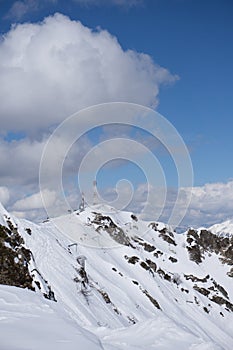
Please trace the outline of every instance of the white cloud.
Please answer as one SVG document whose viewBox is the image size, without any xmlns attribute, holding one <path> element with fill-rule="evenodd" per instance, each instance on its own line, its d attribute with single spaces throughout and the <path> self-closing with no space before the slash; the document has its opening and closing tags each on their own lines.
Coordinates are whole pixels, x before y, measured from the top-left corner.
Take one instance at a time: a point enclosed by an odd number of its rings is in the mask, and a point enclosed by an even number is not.
<svg viewBox="0 0 233 350">
<path fill-rule="evenodd" d="M 217 183 L 207 184 L 201 187 L 193 187 L 192 189 L 182 188 L 183 200 L 188 190 L 193 192 L 193 196 L 189 208 L 179 228 L 181 230 L 192 226 L 196 228 L 203 226 L 207 227 L 220 222 L 233 218 L 233 180 L 226 183 Z M 167 194 L 167 200 L 164 206 L 160 199 L 161 189 L 150 186 L 151 204 L 149 209 L 140 217 L 146 220 L 158 220 L 157 215 L 163 207 L 163 213 L 159 220 L 167 223 L 176 199 L 176 190 L 169 188 Z M 132 196 L 131 203 L 127 206 L 127 210 L 131 211 L 137 214 L 141 213 L 146 204 L 148 189 L 147 184 L 141 184 L 132 192 L 133 189 L 126 183 L 122 183 L 118 193 L 119 197 L 117 204 L 118 207 L 124 206 Z M 17 201 L 12 207 L 15 215 L 28 218 L 36 221 L 44 219 L 47 215 L 43 209 L 40 193 L 35 194 Z M 67 206 L 54 191 L 45 190 L 43 194 L 52 216 L 61 215 L 67 213 Z M 112 188 L 101 189 L 101 194 L 105 200 L 110 202 L 116 200 L 117 194 L 116 189 Z M 67 196 L 67 201 L 74 210 L 78 207 L 79 195 L 73 189 Z M 86 199 L 90 204 L 93 200 L 93 194 L 90 189 L 86 194 Z M 180 210 L 184 209 L 181 200 L 180 205 Z"/>
<path fill-rule="evenodd" d="M 56 193 L 52 191 L 46 190 L 44 190 L 43 193 L 39 192 L 26 197 L 15 202 L 14 207 L 13 205 L 13 210 L 16 210 L 20 212 L 27 210 L 36 209 L 42 209 L 44 205 L 43 206 L 42 195 L 46 200 L 46 201 L 49 205 L 50 206 L 54 205 L 56 200 Z"/>
<path fill-rule="evenodd" d="M 35 183 L 38 179 L 38 172 L 40 161 L 41 154 L 46 141 L 46 138 L 40 141 L 25 139 L 18 141 L 7 142 L 0 139 L 0 175 L 1 183 L 9 187 L 14 186 L 30 185 Z"/>
<path fill-rule="evenodd" d="M 10 198 L 10 196 L 8 188 L 4 186 L 1 186 L 0 189 L 0 203 L 3 203 L 1 204 L 6 205 L 8 202 Z"/>
<path fill-rule="evenodd" d="M 14 2 L 13 3 L 8 12 L 5 16 L 4 18 L 16 21 L 19 21 L 23 19 L 28 15 L 34 12 L 38 12 L 41 9 L 46 6 L 48 2 L 52 4 L 56 4 L 59 0 L 18 0 Z"/>
<path fill-rule="evenodd" d="M 121 47 L 116 38 L 104 30 L 94 31 L 84 26 L 80 22 L 72 21 L 67 17 L 60 14 L 56 14 L 46 18 L 43 22 L 35 24 L 19 24 L 11 28 L 9 32 L 5 34 L 0 44 L 0 73 L 1 77 L 0 94 L 1 104 L 0 108 L 1 128 L 2 132 L 11 130 L 16 132 L 20 130 L 26 132 L 37 133 L 61 121 L 72 113 L 82 108 L 95 104 L 111 101 L 123 101 L 134 102 L 148 106 L 157 105 L 160 84 L 176 81 L 177 77 L 172 75 L 165 69 L 155 64 L 150 56 L 132 51 L 124 51 Z"/>
<path fill-rule="evenodd" d="M 6 18 L 17 20 L 19 20 L 21 19 L 28 13 L 34 12 L 38 10 L 39 1 L 37 0 L 25 0 L 21 1 L 15 1 L 11 7 L 8 13 L 5 17 Z"/>
<path fill-rule="evenodd" d="M 209 225 L 226 220 L 233 217 L 233 180 L 226 183 L 212 183 L 206 184 L 201 187 L 194 187 L 192 190 L 192 199 L 189 216 L 191 221 L 195 224 Z"/>
<path fill-rule="evenodd" d="M 200 187 L 186 188 L 182 188 L 182 197 L 180 203 L 180 209 L 182 212 L 185 201 L 185 197 L 190 190 L 192 193 L 192 200 L 182 223 L 180 224 L 183 228 L 189 226 L 199 227 L 202 226 L 209 226 L 215 223 L 221 222 L 233 217 L 233 180 L 226 183 L 218 183 L 206 184 Z M 129 207 L 129 209 L 139 214 L 144 208 L 147 198 L 148 190 L 147 185 L 142 184 L 135 190 L 133 199 Z M 160 188 L 150 187 L 150 192 L 153 204 L 142 217 L 147 220 L 153 220 L 158 212 L 160 211 L 162 204 L 159 200 L 160 196 Z M 177 193 L 175 189 L 171 188 L 167 190 L 167 200 L 165 204 L 163 213 L 160 219 L 161 220 L 166 222 L 168 220 L 175 202 Z M 108 193 L 108 197 L 112 199 L 115 192 L 113 189 L 109 189 Z"/>
</svg>

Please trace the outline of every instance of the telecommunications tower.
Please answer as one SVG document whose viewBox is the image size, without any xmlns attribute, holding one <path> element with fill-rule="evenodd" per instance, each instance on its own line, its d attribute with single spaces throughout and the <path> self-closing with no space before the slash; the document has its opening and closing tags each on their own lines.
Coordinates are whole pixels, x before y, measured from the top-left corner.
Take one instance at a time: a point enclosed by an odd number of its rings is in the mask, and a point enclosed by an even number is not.
<svg viewBox="0 0 233 350">
<path fill-rule="evenodd" d="M 97 182 L 95 179 L 93 182 L 93 205 L 94 205 L 98 204 L 98 200 L 97 189 Z"/>
<path fill-rule="evenodd" d="M 80 206 L 79 204 L 79 208 L 80 212 L 84 211 L 85 205 L 85 199 L 84 194 L 82 191 L 82 196 Z"/>
</svg>

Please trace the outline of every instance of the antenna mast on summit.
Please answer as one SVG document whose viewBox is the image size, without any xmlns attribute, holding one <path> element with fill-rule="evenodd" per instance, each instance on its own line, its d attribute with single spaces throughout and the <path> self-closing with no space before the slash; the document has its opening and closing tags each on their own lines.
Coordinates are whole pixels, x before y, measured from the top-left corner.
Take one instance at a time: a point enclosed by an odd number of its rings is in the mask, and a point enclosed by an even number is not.
<svg viewBox="0 0 233 350">
<path fill-rule="evenodd" d="M 84 192 L 82 192 L 82 196 L 80 206 L 79 204 L 79 209 L 80 211 L 84 211 L 85 205 L 85 201 Z"/>
<path fill-rule="evenodd" d="M 93 182 L 93 205 L 96 205 L 98 202 L 97 187 L 97 182 L 95 179 Z"/>
</svg>

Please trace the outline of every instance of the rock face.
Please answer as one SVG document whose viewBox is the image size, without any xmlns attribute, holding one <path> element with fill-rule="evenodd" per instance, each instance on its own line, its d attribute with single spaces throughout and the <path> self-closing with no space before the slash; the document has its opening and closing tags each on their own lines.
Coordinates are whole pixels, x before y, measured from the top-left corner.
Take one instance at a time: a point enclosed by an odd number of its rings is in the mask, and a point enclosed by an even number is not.
<svg viewBox="0 0 233 350">
<path fill-rule="evenodd" d="M 18 230 L 18 227 L 11 220 L 11 218 L 4 215 L 5 225 L 0 224 L 0 284 L 14 286 L 22 288 L 26 288 L 35 291 L 37 290 L 41 292 L 46 299 L 56 301 L 54 292 L 46 279 L 42 276 L 41 272 L 37 269 L 32 251 L 25 246 L 25 240 L 22 235 Z M 32 232 L 30 228 L 24 228 L 25 234 L 31 236 Z"/>
<path fill-rule="evenodd" d="M 94 213 L 95 215 L 94 219 L 90 222 L 93 224 L 97 226 L 95 231 L 99 232 L 102 230 L 106 231 L 110 236 L 113 240 L 120 244 L 128 246 L 130 243 L 129 239 L 123 230 L 114 223 L 110 216 L 103 215 L 100 213 Z M 133 217 L 134 221 L 136 217 Z"/>
<path fill-rule="evenodd" d="M 16 227 L 12 224 L 9 218 L 7 221 L 8 227 L 0 225 L 0 284 L 4 284 L 9 285 L 36 290 L 32 285 L 33 280 L 29 272 L 28 266 L 30 262 L 31 258 L 31 251 L 24 247 L 24 240 L 19 234 Z"/>
<path fill-rule="evenodd" d="M 233 236 L 229 237 L 225 237 L 219 236 L 205 229 L 197 230 L 190 229 L 187 233 L 187 240 L 186 238 L 187 245 L 187 249 L 189 253 L 190 259 L 198 264 L 202 262 L 205 257 L 205 254 L 210 254 L 214 253 L 219 256 L 220 261 L 224 264 L 232 266 L 233 264 Z M 229 277 L 233 277 L 232 268 L 227 273 Z"/>
</svg>

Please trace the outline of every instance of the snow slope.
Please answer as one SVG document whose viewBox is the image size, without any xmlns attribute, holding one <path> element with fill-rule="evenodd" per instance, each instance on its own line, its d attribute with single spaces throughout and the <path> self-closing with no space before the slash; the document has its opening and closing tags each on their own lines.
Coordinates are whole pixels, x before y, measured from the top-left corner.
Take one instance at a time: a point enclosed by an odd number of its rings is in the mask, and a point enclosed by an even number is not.
<svg viewBox="0 0 233 350">
<path fill-rule="evenodd" d="M 50 302 L 33 292 L 23 289 L 10 286 L 6 286 L 0 285 L 0 308 L 1 312 L 0 319 L 0 331 L 1 337 L 0 350 L 39 350 L 43 349 L 58 350 L 76 350 L 77 348 L 94 350 L 103 349 L 97 337 L 82 328 L 73 321 L 65 314 L 60 306 L 56 305 L 56 307 Z"/>
<path fill-rule="evenodd" d="M 209 228 L 213 233 L 218 234 L 222 236 L 232 236 L 233 234 L 233 220 L 228 220 L 221 223 L 217 224 L 214 225 Z"/>
<path fill-rule="evenodd" d="M 179 235 L 162 223 L 145 222 L 137 219 L 132 213 L 118 212 L 113 208 L 99 205 L 81 212 L 74 212 L 38 225 L 25 220 L 14 218 L 1 207 L 0 225 L 9 225 L 9 220 L 24 240 L 24 245 L 33 253 L 28 267 L 33 278 L 33 283 L 36 293 L 30 291 L 4 286 L 0 286 L 0 295 L 1 307 L 5 312 L 0 320 L 1 343 L 5 346 L 0 350 L 44 348 L 38 346 L 37 339 L 48 339 L 48 345 L 45 349 L 73 349 L 76 342 L 82 344 L 81 349 L 159 349 L 188 349 L 192 350 L 233 349 L 233 292 L 228 253 L 230 241 L 224 241 L 224 249 L 216 252 L 207 239 L 211 233 L 201 231 L 189 232 Z M 43 299 L 43 294 L 49 295 L 52 290 L 57 301 Z M 17 330 L 15 340 L 8 339 L 13 326 Z M 27 338 L 29 329 L 31 335 L 28 343 L 24 343 L 23 337 Z M 34 315 L 37 323 L 32 322 Z M 15 347 L 17 342 L 21 347 Z"/>
</svg>

